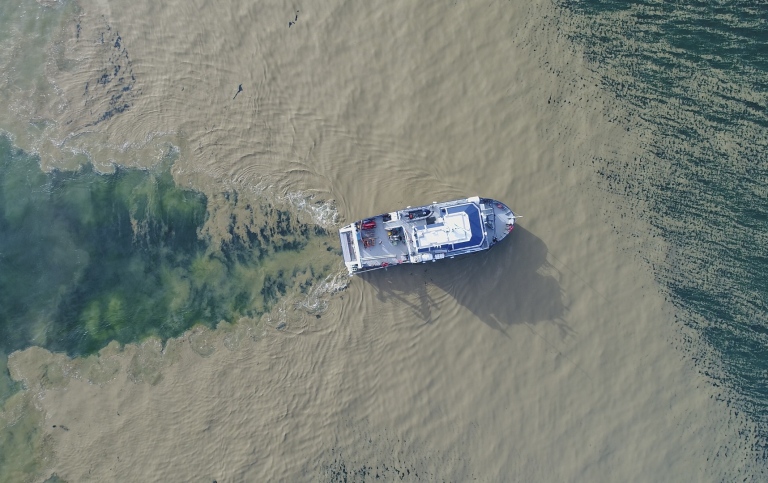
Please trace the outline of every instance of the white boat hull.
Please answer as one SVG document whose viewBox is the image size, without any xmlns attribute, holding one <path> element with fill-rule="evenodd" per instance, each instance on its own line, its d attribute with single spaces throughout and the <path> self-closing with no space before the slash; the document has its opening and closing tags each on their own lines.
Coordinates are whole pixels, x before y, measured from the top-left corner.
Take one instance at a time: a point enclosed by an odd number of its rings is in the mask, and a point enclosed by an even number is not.
<svg viewBox="0 0 768 483">
<path fill-rule="evenodd" d="M 386 213 L 363 219 L 342 227 L 339 232 L 344 262 L 350 274 L 405 264 L 424 263 L 471 253 L 487 250 L 507 236 L 514 227 L 516 216 L 504 203 L 488 198 L 471 197 L 464 199 L 438 203 Z"/>
</svg>

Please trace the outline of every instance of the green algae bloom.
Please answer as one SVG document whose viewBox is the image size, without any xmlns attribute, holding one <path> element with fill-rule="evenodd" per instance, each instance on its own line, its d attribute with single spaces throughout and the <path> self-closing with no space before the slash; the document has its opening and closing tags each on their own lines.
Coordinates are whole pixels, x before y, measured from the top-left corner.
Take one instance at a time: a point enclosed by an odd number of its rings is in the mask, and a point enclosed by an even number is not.
<svg viewBox="0 0 768 483">
<path fill-rule="evenodd" d="M 210 215 L 208 199 L 202 193 L 177 187 L 169 170 L 175 158 L 172 152 L 153 170 L 118 168 L 111 174 L 97 173 L 89 164 L 76 171 L 41 172 L 36 157 L 14 149 L 6 137 L 0 143 L 0 351 L 8 353 L 34 344 L 72 355 L 95 353 L 113 339 L 125 344 L 153 336 L 170 338 L 197 324 L 213 327 L 221 321 L 234 322 L 241 317 L 255 318 L 269 310 L 284 294 L 303 291 L 314 281 L 327 275 L 331 269 L 330 238 L 324 230 L 298 221 L 295 215 L 265 203 L 246 203 L 233 193 L 223 193 L 218 212 L 231 211 L 218 239 L 203 229 Z"/>
</svg>

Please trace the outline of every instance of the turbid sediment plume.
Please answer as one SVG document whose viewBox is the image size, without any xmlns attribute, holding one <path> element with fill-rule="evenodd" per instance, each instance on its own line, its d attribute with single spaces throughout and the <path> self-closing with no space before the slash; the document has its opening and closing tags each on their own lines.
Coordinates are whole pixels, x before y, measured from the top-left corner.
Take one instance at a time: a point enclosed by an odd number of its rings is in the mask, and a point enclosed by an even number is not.
<svg viewBox="0 0 768 483">
<path fill-rule="evenodd" d="M 71 166 L 86 157 L 105 172 L 112 164 L 151 165 L 172 145 L 179 149 L 173 179 L 214 199 L 226 190 L 285 199 L 297 206 L 309 197 L 334 202 L 341 221 L 411 205 L 474 194 L 500 199 L 524 217 L 511 236 L 489 252 L 423 266 L 401 267 L 353 278 L 345 290 L 328 278 L 321 310 L 302 310 L 299 298 L 277 305 L 263 319 L 194 330 L 165 344 L 154 339 L 123 347 L 111 345 L 85 363 L 34 348 L 9 356 L 10 375 L 25 382 L 27 403 L 41 409 L 44 467 L 40 479 L 55 474 L 68 481 L 160 480 L 207 481 L 369 481 L 375 479 L 415 481 L 714 481 L 751 468 L 741 429 L 748 426 L 742 416 L 724 412 L 711 387 L 674 345 L 681 335 L 648 262 L 666 255 L 666 247 L 641 215 L 619 212 L 620 198 L 595 184 L 595 159 L 630 160 L 640 144 L 631 116 L 602 90 L 580 54 L 557 29 L 557 10 L 548 2 L 417 4 L 413 2 L 332 3 L 299 10 L 274 1 L 223 6 L 204 2 L 127 3 L 82 1 L 54 7 L 62 10 L 47 46 L 52 60 L 45 68 L 50 96 L 31 104 L 14 91 L 5 94 L 14 116 L 46 120 L 39 138 L 10 122 L 21 147 L 38 151 L 44 168 Z M 221 236 L 226 220 L 212 216 L 206 229 Z M 328 225 L 329 204 L 317 205 Z M 725 449 L 739 458 L 713 458 Z M 295 210 L 319 214 L 305 204 Z"/>
</svg>

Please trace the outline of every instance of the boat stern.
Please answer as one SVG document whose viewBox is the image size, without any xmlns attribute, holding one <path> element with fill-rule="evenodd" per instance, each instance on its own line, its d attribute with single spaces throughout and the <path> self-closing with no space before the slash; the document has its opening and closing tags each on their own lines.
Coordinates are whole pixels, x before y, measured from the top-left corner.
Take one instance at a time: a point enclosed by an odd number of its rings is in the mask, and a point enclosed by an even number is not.
<svg viewBox="0 0 768 483">
<path fill-rule="evenodd" d="M 359 269 L 360 265 L 359 261 L 360 257 L 359 247 L 357 241 L 357 231 L 354 224 L 351 224 L 344 227 L 339 230 L 340 243 L 342 251 L 344 262 L 348 270 L 350 275 Z"/>
</svg>

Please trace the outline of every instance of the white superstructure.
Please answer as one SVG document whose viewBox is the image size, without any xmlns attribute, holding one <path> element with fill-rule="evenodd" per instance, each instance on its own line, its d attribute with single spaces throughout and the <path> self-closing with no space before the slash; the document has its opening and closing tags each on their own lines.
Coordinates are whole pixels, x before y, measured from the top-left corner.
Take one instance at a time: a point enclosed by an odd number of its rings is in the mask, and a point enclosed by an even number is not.
<svg viewBox="0 0 768 483">
<path fill-rule="evenodd" d="M 464 199 L 438 203 L 386 213 L 354 222 L 340 229 L 339 234 L 344 261 L 350 274 L 406 263 L 422 263 L 488 249 L 512 231 L 516 216 L 505 204 L 488 198 L 472 197 Z"/>
</svg>

